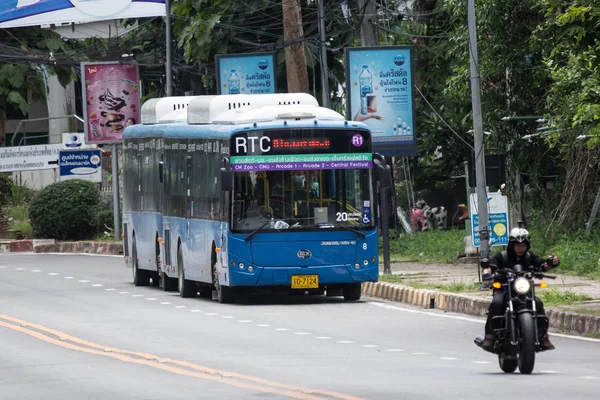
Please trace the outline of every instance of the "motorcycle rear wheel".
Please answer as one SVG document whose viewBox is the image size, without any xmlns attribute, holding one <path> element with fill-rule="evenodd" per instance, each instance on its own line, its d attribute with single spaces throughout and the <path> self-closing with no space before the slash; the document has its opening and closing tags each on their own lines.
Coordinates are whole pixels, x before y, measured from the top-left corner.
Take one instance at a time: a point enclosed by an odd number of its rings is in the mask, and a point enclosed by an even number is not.
<svg viewBox="0 0 600 400">
<path fill-rule="evenodd" d="M 507 359 L 506 360 L 504 352 L 498 356 L 499 365 L 502 371 L 506 373 L 513 373 L 517 368 L 518 364 L 517 359 Z"/>
<path fill-rule="evenodd" d="M 518 316 L 521 344 L 518 356 L 518 366 L 521 374 L 531 374 L 534 368 L 535 362 L 535 333 L 533 316 L 528 313 L 523 313 Z"/>
</svg>

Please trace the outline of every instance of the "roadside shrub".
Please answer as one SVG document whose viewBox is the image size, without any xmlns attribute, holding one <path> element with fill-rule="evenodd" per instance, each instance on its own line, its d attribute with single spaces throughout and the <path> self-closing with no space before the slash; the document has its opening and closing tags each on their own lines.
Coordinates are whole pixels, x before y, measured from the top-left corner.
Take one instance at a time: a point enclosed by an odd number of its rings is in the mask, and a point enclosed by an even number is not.
<svg viewBox="0 0 600 400">
<path fill-rule="evenodd" d="M 100 199 L 100 193 L 97 185 L 91 182 L 80 180 L 70 180 L 51 184 L 41 191 L 31 202 L 29 208 L 30 221 L 36 237 L 63 240 L 69 239 L 76 240 L 87 239 L 93 237 L 96 226 L 96 214 Z"/>
<path fill-rule="evenodd" d="M 4 173 L 0 173 L 0 206 L 7 204 L 11 198 L 12 194 L 12 189 L 13 183 L 11 179 L 8 174 Z"/>
<path fill-rule="evenodd" d="M 97 213 L 97 217 L 96 224 L 96 232 L 101 233 L 109 229 L 114 231 L 114 213 L 112 209 L 103 209 Z"/>
</svg>

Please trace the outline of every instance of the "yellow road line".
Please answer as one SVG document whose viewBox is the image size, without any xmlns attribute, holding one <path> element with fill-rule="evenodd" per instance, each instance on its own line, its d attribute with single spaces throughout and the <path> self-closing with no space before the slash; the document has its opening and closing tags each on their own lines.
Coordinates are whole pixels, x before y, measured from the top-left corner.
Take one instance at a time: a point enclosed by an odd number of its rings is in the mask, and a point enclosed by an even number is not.
<svg viewBox="0 0 600 400">
<path fill-rule="evenodd" d="M 218 382 L 242 388 L 283 395 L 293 398 L 311 400 L 319 400 L 324 398 L 313 395 L 321 395 L 342 400 L 364 400 L 360 398 L 334 392 L 284 384 L 257 377 L 215 369 L 189 362 L 165 358 L 146 353 L 125 350 L 104 346 L 75 337 L 54 329 L 5 315 L 0 314 L 0 318 L 24 326 L 17 326 L 0 320 L 0 325 L 29 335 L 52 344 L 78 351 L 114 358 L 119 360 L 153 367 L 174 373 Z M 154 362 L 160 360 L 164 362 L 202 372 L 198 373 Z M 29 327 L 58 336 L 62 340 L 57 340 L 35 331 L 25 328 Z M 255 383 L 263 386 L 259 386 L 248 383 L 234 381 L 212 375 L 226 376 Z M 61 341 L 65 340 L 93 348 L 89 349 Z M 133 355 L 145 358 L 146 360 L 137 359 L 127 355 Z M 94 350 L 94 348 L 102 351 Z M 278 390 L 276 388 L 285 390 Z"/>
</svg>

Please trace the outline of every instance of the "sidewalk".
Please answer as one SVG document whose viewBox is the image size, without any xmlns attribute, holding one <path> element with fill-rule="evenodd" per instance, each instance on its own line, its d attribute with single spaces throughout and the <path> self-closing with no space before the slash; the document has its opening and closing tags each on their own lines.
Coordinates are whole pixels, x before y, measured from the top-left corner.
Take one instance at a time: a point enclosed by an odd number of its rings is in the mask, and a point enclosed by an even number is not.
<svg viewBox="0 0 600 400">
<path fill-rule="evenodd" d="M 485 317 L 491 297 L 491 290 L 479 290 L 478 264 L 421 264 L 408 262 L 406 263 L 391 263 L 391 271 L 399 283 L 380 282 L 363 284 L 362 294 L 429 308 L 441 309 L 445 311 L 481 316 Z M 589 296 L 592 300 L 575 302 L 569 305 L 545 305 L 550 322 L 551 330 L 556 331 L 566 331 L 600 338 L 600 282 L 573 276 L 559 274 L 560 268 L 552 274 L 558 276 L 555 280 L 543 280 L 549 284 L 547 289 L 538 289 L 537 294 L 550 290 L 554 292 Z M 456 293 L 451 292 L 450 287 L 469 290 Z M 435 288 L 445 284 L 446 292 Z"/>
</svg>

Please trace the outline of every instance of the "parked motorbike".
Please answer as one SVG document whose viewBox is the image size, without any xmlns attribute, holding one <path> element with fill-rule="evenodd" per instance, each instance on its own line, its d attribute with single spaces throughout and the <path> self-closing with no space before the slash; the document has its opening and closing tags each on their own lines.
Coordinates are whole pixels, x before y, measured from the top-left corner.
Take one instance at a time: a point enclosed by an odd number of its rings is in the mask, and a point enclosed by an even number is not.
<svg viewBox="0 0 600 400">
<path fill-rule="evenodd" d="M 536 283 L 535 279 L 556 279 L 556 276 L 547 275 L 538 270 L 532 271 L 524 270 L 521 265 L 515 265 L 514 269 L 502 269 L 495 271 L 492 277 L 492 286 L 495 291 L 504 291 L 506 308 L 504 315 L 492 317 L 492 330 L 496 338 L 494 346 L 491 350 L 486 350 L 498 355 L 499 365 L 502 371 L 512 374 L 518 367 L 521 374 L 531 374 L 534 368 L 536 353 L 542 350 L 540 344 L 537 319 L 544 319 L 545 326 L 548 326 L 547 316 L 537 314 L 535 300 L 535 287 L 543 288 L 549 286 L 544 282 Z M 484 337 L 480 336 L 475 339 L 475 344 L 481 347 Z M 490 268 L 490 263 L 485 260 L 481 262 L 482 268 Z M 553 257 L 549 257 L 547 263 L 551 265 Z"/>
</svg>

